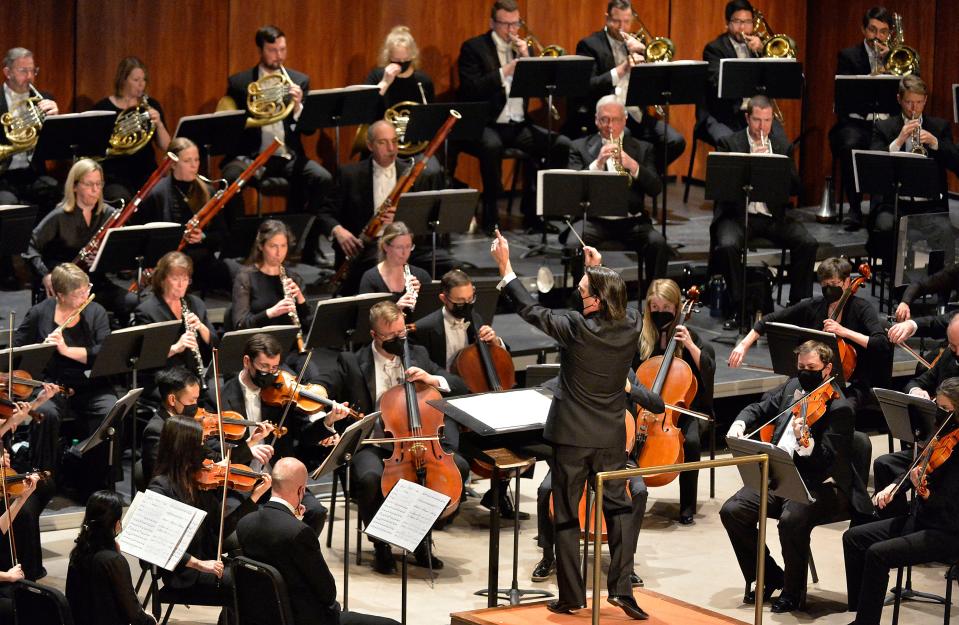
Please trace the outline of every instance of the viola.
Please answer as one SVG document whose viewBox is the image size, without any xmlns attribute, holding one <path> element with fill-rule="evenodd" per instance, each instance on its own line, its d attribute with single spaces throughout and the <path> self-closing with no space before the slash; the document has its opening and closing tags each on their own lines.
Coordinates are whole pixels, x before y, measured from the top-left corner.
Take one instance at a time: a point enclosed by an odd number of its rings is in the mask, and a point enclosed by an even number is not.
<svg viewBox="0 0 959 625">
<path fill-rule="evenodd" d="M 274 384 L 260 390 L 260 399 L 269 406 L 282 406 L 292 400 L 298 409 L 308 414 L 314 414 L 324 409 L 333 407 L 334 402 L 328 398 L 327 390 L 321 384 L 306 384 L 302 383 L 297 386 L 295 376 L 281 369 Z M 349 408 L 349 416 L 354 419 L 361 419 L 364 415 Z"/>
<path fill-rule="evenodd" d="M 933 440 L 926 448 L 923 453 L 925 457 L 918 479 L 919 484 L 915 491 L 924 499 L 928 498 L 929 492 L 927 477 L 949 459 L 959 440 L 959 427 L 944 435 Z"/>
<path fill-rule="evenodd" d="M 440 518 L 447 517 L 455 511 L 459 502 L 463 486 L 461 475 L 454 462 L 453 455 L 443 449 L 438 439 L 442 434 L 444 418 L 441 412 L 427 402 L 442 398 L 438 390 L 423 383 L 406 381 L 386 391 L 380 399 L 381 417 L 385 433 L 395 440 L 391 457 L 386 459 L 381 484 L 382 491 L 385 497 L 402 478 L 449 496 L 450 500 Z M 403 369 L 409 369 L 411 361 L 409 342 L 404 340 Z M 437 437 L 437 440 L 401 440 L 421 437 Z"/>
<path fill-rule="evenodd" d="M 251 492 L 264 478 L 266 474 L 252 470 L 249 466 L 233 463 L 229 464 L 229 473 L 226 465 L 215 464 L 211 459 L 205 459 L 202 466 L 194 475 L 199 490 L 208 490 L 221 489 L 225 485 L 230 489 L 239 492 Z"/>
<path fill-rule="evenodd" d="M 800 401 L 792 407 L 791 412 L 794 418 L 803 418 L 799 443 L 804 447 L 809 448 L 810 428 L 827 413 L 829 402 L 840 397 L 839 393 L 831 384 L 827 384 L 802 397 Z"/>
<path fill-rule="evenodd" d="M 862 263 L 858 268 L 860 275 L 852 281 L 849 287 L 845 289 L 833 313 L 829 315 L 829 319 L 837 321 L 850 297 L 852 297 L 863 283 L 871 279 L 871 267 L 866 263 Z M 850 344 L 846 341 L 837 337 L 837 343 L 839 355 L 842 365 L 844 379 L 848 381 L 852 376 L 855 371 L 857 360 L 857 355 L 854 346 Z"/>
<path fill-rule="evenodd" d="M 256 427 L 260 422 L 243 419 L 240 413 L 233 411 L 224 411 L 220 420 L 216 413 L 212 413 L 200 407 L 193 419 L 201 423 L 203 430 L 203 438 L 218 437 L 220 423 L 222 423 L 224 439 L 233 440 L 242 440 L 248 427 Z M 281 437 L 287 433 L 287 427 L 273 429 L 276 436 Z M 272 425 L 268 420 L 261 423 Z"/>
<path fill-rule="evenodd" d="M 35 471 L 28 473 L 17 473 L 13 468 L 2 468 L 2 479 L 5 484 L 6 493 L 8 497 L 19 497 L 24 491 L 26 487 L 26 479 L 33 475 L 37 476 L 41 481 L 48 479 L 52 474 L 48 471 Z"/>
<path fill-rule="evenodd" d="M 636 377 L 638 382 L 660 396 L 666 404 L 688 408 L 698 392 L 698 382 L 689 364 L 680 358 L 676 358 L 677 350 L 676 332 L 675 327 L 663 355 L 647 359 L 637 370 Z M 677 426 L 675 412 L 667 408 L 662 414 L 656 415 L 637 406 L 638 415 L 636 420 L 637 442 L 641 447 L 637 461 L 639 468 L 683 463 L 684 459 L 683 447 L 684 437 Z M 684 325 L 693 311 L 699 296 L 696 286 L 690 288 L 676 325 Z M 660 486 L 668 484 L 678 476 L 678 471 L 644 477 L 647 486 Z"/>
</svg>

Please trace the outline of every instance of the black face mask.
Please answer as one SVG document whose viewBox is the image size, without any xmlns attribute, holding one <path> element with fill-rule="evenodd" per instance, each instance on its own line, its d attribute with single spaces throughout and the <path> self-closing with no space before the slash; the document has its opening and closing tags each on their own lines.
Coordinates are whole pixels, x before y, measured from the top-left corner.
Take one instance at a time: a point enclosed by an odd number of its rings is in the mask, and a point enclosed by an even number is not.
<svg viewBox="0 0 959 625">
<path fill-rule="evenodd" d="M 276 373 L 264 372 L 256 370 L 252 377 L 253 384 L 259 388 L 267 388 L 273 385 L 278 376 Z"/>
<path fill-rule="evenodd" d="M 800 385 L 807 394 L 823 383 L 822 369 L 818 370 L 811 370 L 806 369 L 798 371 L 797 376 Z"/>
<path fill-rule="evenodd" d="M 653 323 L 657 328 L 661 332 L 665 331 L 674 320 L 675 318 L 674 313 L 666 311 L 651 311 L 650 316 Z"/>
<path fill-rule="evenodd" d="M 473 303 L 459 303 L 455 304 L 452 304 L 450 309 L 450 314 L 459 319 L 470 319 L 472 315 Z"/>
<path fill-rule="evenodd" d="M 180 414 L 185 417 L 192 418 L 197 414 L 199 408 L 198 404 L 186 405 L 184 404 Z"/>
<path fill-rule="evenodd" d="M 825 298 L 826 302 L 830 304 L 837 301 L 842 298 L 843 291 L 842 287 L 831 285 L 827 286 L 822 286 L 821 288 L 824 299 Z"/>
<path fill-rule="evenodd" d="M 405 73 L 410 67 L 412 63 L 411 59 L 410 60 L 400 62 L 396 61 L 392 61 L 390 62 L 400 66 L 400 74 Z"/>
<path fill-rule="evenodd" d="M 386 352 L 398 357 L 402 357 L 404 352 L 405 338 L 399 337 L 394 337 L 388 340 L 382 342 L 382 349 Z"/>
</svg>

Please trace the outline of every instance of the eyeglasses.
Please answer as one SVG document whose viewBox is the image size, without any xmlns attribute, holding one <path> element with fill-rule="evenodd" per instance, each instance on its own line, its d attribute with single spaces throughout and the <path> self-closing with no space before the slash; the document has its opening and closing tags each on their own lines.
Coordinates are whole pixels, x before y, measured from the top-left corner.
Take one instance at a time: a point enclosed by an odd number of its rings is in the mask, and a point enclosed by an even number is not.
<svg viewBox="0 0 959 625">
<path fill-rule="evenodd" d="M 467 300 L 461 301 L 457 301 L 447 296 L 447 301 L 452 305 L 470 305 L 475 304 L 476 300 L 475 294 L 473 297 Z"/>
<path fill-rule="evenodd" d="M 729 21 L 729 24 L 736 26 L 742 27 L 753 23 L 753 20 L 747 20 L 733 19 Z"/>
<path fill-rule="evenodd" d="M 79 182 L 78 185 L 91 189 L 98 189 L 103 188 L 104 184 L 103 182 Z"/>
<path fill-rule="evenodd" d="M 400 252 L 412 252 L 415 248 L 415 244 L 403 245 L 396 244 L 392 243 L 386 244 L 391 248 Z"/>
<path fill-rule="evenodd" d="M 495 23 L 506 27 L 511 29 L 514 28 L 519 28 L 522 23 L 521 21 L 515 21 L 507 22 L 498 20 L 494 20 Z"/>
<path fill-rule="evenodd" d="M 254 368 L 257 372 L 262 373 L 277 374 L 279 371 L 279 366 L 273 366 L 269 367 L 265 370 L 254 364 Z"/>
<path fill-rule="evenodd" d="M 14 68 L 13 72 L 22 76 L 26 76 L 30 75 L 37 76 L 40 74 L 40 67 L 34 67 L 32 68 Z"/>
<path fill-rule="evenodd" d="M 606 116 L 595 119 L 599 125 L 609 125 L 613 123 L 624 123 L 625 121 L 624 117 L 611 117 Z"/>
<path fill-rule="evenodd" d="M 407 337 L 407 330 L 400 332 L 387 335 L 382 334 L 374 330 L 374 334 L 384 342 L 397 338 L 404 339 Z"/>
<path fill-rule="evenodd" d="M 872 35 L 880 35 L 885 36 L 890 34 L 890 29 L 888 28 L 876 29 L 874 26 L 870 25 L 865 28 L 866 32 Z"/>
</svg>

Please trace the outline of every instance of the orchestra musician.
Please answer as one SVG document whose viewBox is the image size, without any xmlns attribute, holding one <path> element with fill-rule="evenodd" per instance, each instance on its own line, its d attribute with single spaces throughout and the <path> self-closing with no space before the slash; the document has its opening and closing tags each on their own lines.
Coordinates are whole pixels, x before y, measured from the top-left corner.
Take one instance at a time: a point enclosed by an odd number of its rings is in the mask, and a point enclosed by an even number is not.
<svg viewBox="0 0 959 625">
<path fill-rule="evenodd" d="M 395 206 L 385 208 L 384 203 L 401 179 L 410 173 L 414 161 L 399 158 L 396 128 L 384 119 L 372 123 L 367 132 L 367 146 L 371 155 L 357 162 L 345 164 L 338 170 L 335 191 L 324 204 L 318 222 L 321 233 L 333 239 L 336 266 L 348 257 L 354 259 L 340 291 L 343 295 L 356 295 L 362 275 L 376 264 L 377 251 L 375 246 L 365 246 L 360 236 L 367 224 L 383 206 L 383 223 L 387 226 L 393 221 Z M 442 171 L 435 159 L 430 159 L 423 171 L 412 186 L 411 191 L 437 190 L 442 187 Z"/>
<path fill-rule="evenodd" d="M 535 210 L 535 171 L 544 160 L 551 167 L 566 167 L 570 143 L 568 138 L 558 133 L 548 138 L 547 129 L 532 123 L 527 114 L 527 100 L 509 96 L 518 59 L 530 57 L 530 49 L 518 34 L 521 22 L 519 6 L 515 0 L 495 0 L 490 10 L 490 31 L 467 40 L 461 45 L 458 62 L 459 86 L 458 97 L 464 101 L 486 102 L 488 106 L 488 122 L 478 142 L 456 142 L 455 151 L 463 151 L 479 159 L 483 188 L 482 228 L 489 234 L 498 220 L 497 201 L 502 192 L 502 160 L 504 148 L 516 148 L 531 156 L 533 162 L 524 167 L 523 195 L 521 207 L 525 228 L 537 225 Z M 455 167 L 451 163 L 450 171 L 455 174 Z"/>
<path fill-rule="evenodd" d="M 4 501 L 0 496 L 0 510 L 4 510 L 0 518 L 0 582 L 12 581 L 22 578 L 34 581 L 46 576 L 46 570 L 43 566 L 39 524 L 40 513 L 50 498 L 49 494 L 36 492 L 41 479 L 35 474 L 28 474 L 23 483 L 24 487 L 23 492 L 16 497 L 8 496 L 10 500 L 8 511 Z M 4 601 L 10 598 L 7 585 L 0 583 L 0 619 L 4 618 Z M 0 456 L 0 470 L 13 466 L 8 452 L 5 448 Z M 11 553 L 10 544 L 11 536 L 15 539 L 14 546 L 18 561 L 16 565 L 10 560 Z M 4 579 L 4 574 L 17 577 Z"/>
<path fill-rule="evenodd" d="M 880 509 L 888 506 L 897 484 L 902 480 L 904 489 L 917 489 L 921 475 L 926 481 L 926 495 L 917 494 L 914 514 L 903 514 L 848 529 L 843 536 L 843 543 L 849 610 L 857 612 L 854 625 L 879 625 L 891 569 L 930 562 L 953 562 L 959 555 L 958 526 L 959 512 L 959 477 L 956 473 L 957 463 L 949 447 L 944 461 L 926 476 L 921 466 L 911 469 L 908 463 L 894 481 L 881 490 L 877 484 L 874 500 Z M 953 419 L 953 425 L 947 425 L 939 440 L 955 435 L 955 411 L 959 405 L 959 378 L 954 377 L 942 381 L 936 390 L 936 402 L 940 408 L 940 418 Z"/>
<path fill-rule="evenodd" d="M 808 427 L 809 436 L 808 447 L 801 444 L 804 417 L 787 409 L 806 394 L 812 392 L 832 375 L 832 349 L 817 341 L 807 341 L 796 349 L 798 374 L 741 411 L 726 436 L 741 438 L 773 419 L 774 429 L 771 443 L 790 454 L 814 502 L 806 504 L 769 494 L 767 516 L 777 518 L 785 570 L 779 566 L 766 548 L 764 602 L 769 600 L 778 588 L 783 592 L 772 604 L 773 613 L 784 613 L 802 609 L 805 603 L 807 568 L 811 531 L 815 526 L 862 515 L 870 516 L 872 512 L 864 481 L 852 465 L 854 429 L 853 410 L 833 384 L 836 396 L 825 401 L 825 414 Z M 746 485 L 722 505 L 720 517 L 730 539 L 746 583 L 743 603 L 752 604 L 759 589 L 753 590 L 758 533 L 759 493 Z"/>
<path fill-rule="evenodd" d="M 584 224 L 582 219 L 572 224 L 575 230 L 582 233 L 582 238 L 587 245 L 608 249 L 609 242 L 618 243 L 637 254 L 641 276 L 645 275 L 646 285 L 666 274 L 669 250 L 665 237 L 653 225 L 645 206 L 645 195 L 655 196 L 662 191 L 661 181 L 655 172 L 653 145 L 624 134 L 627 121 L 626 108 L 612 95 L 605 95 L 596 102 L 595 124 L 598 132 L 574 141 L 570 148 L 569 167 L 576 170 L 609 171 L 625 172 L 629 179 L 628 217 L 592 216 Z M 577 255 L 572 271 L 575 279 L 582 275 L 581 257 Z M 565 245 L 579 247 L 578 239 L 566 233 Z"/>
<path fill-rule="evenodd" d="M 789 271 L 790 282 L 789 301 L 794 304 L 811 295 L 813 274 L 818 243 L 801 222 L 787 216 L 787 206 L 771 206 L 763 202 L 752 202 L 746 207 L 743 202 L 715 202 L 714 217 L 711 227 L 711 265 L 723 274 L 729 289 L 731 307 L 734 312 L 724 325 L 725 329 L 737 329 L 745 285 L 743 285 L 742 250 L 745 244 L 744 237 L 762 237 L 789 249 L 791 261 Z M 773 109 L 771 101 L 763 95 L 751 97 L 744 117 L 747 126 L 720 139 L 717 147 L 718 151 L 752 154 L 781 154 L 789 157 L 792 177 L 790 195 L 798 194 L 799 180 L 792 156 L 792 146 L 784 136 L 773 133 Z M 748 229 L 744 236 L 743 211 L 749 212 Z"/>
<path fill-rule="evenodd" d="M 435 93 L 433 80 L 419 68 L 420 62 L 419 48 L 408 26 L 398 25 L 391 29 L 384 41 L 378 57 L 379 66 L 372 69 L 366 78 L 366 84 L 375 85 L 379 88 L 381 97 L 381 109 L 376 116 L 381 118 L 385 110 L 401 102 L 429 103 L 435 101 Z"/>
<path fill-rule="evenodd" d="M 585 135 L 589 115 L 599 98 L 611 94 L 619 104 L 625 105 L 629 84 L 631 68 L 638 58 L 632 55 L 642 55 L 646 47 L 635 37 L 630 36 L 635 18 L 630 0 L 609 0 L 605 16 L 605 27 L 580 40 L 577 45 L 575 54 L 595 59 L 594 73 L 590 80 L 590 97 L 580 108 L 579 121 Z M 653 156 L 656 172 L 664 171 L 663 148 L 665 142 L 667 165 L 679 158 L 686 148 L 686 142 L 682 135 L 666 123 L 643 111 L 638 107 L 628 107 L 626 124 L 634 138 L 654 145 Z"/>
<path fill-rule="evenodd" d="M 281 74 L 289 77 L 288 93 L 281 103 L 293 102 L 292 112 L 282 119 L 259 127 L 251 127 L 243 132 L 240 151 L 236 154 L 225 156 L 220 174 L 231 183 L 236 180 L 254 158 L 277 138 L 284 143 L 267 162 L 264 177 L 285 177 L 290 183 L 288 204 L 291 212 L 317 215 L 324 197 L 328 192 L 332 182 L 331 174 L 318 163 L 308 158 L 303 147 L 301 136 L 305 133 L 298 126 L 303 107 L 302 99 L 310 89 L 308 76 L 284 66 L 287 56 L 287 40 L 282 30 L 273 25 L 265 25 L 256 30 L 255 41 L 259 51 L 259 63 L 252 68 L 231 75 L 228 80 L 227 93 L 239 108 L 250 114 L 247 98 L 249 85 L 269 75 Z M 307 231 L 304 235 L 303 260 L 309 264 L 315 264 L 318 239 Z M 230 204 L 231 218 L 236 219 L 244 214 L 241 194 L 237 194 Z"/>
<path fill-rule="evenodd" d="M 419 290 L 423 284 L 428 284 L 432 281 L 429 273 L 425 270 L 409 263 L 411 253 L 415 248 L 412 235 L 403 222 L 393 222 L 385 227 L 377 243 L 379 263 L 365 272 L 361 277 L 358 290 L 359 294 L 372 293 L 390 293 L 399 307 L 410 312 L 415 306 Z"/>
<path fill-rule="evenodd" d="M 536 303 L 521 285 L 512 269 L 508 242 L 498 231 L 490 252 L 505 283 L 505 288 L 522 318 L 549 335 L 560 344 L 560 375 L 543 436 L 554 447 L 550 465 L 553 483 L 555 548 L 557 563 L 558 599 L 546 605 L 553 613 L 570 613 L 586 606 L 585 588 L 580 570 L 578 505 L 588 478 L 598 472 L 624 468 L 626 447 L 623 406 L 623 389 L 633 351 L 638 341 L 640 320 L 637 312 L 626 308 L 626 287 L 618 273 L 601 266 L 601 255 L 594 247 L 584 246 L 587 270 L 577 286 L 583 309 L 572 313 L 556 313 Z M 608 602 L 620 608 L 631 618 L 643 620 L 649 617 L 637 604 L 632 594 L 630 575 L 633 571 L 633 523 L 623 481 L 613 480 L 605 485 L 603 507 L 607 525 L 611 558 L 608 575 Z"/>
<path fill-rule="evenodd" d="M 833 159 L 840 162 L 843 185 L 850 208 L 844 222 L 848 231 L 858 230 L 862 224 L 861 195 L 855 188 L 852 149 L 869 149 L 872 141 L 873 118 L 882 119 L 886 114 L 869 114 L 865 116 L 854 113 L 840 117 L 829 133 L 829 141 Z M 863 42 L 838 52 L 836 75 L 867 75 L 879 73 L 889 52 L 889 41 L 894 26 L 893 15 L 885 7 L 875 6 L 870 8 L 863 14 L 861 27 Z"/>
<path fill-rule="evenodd" d="M 959 289 L 959 263 L 952 263 L 934 274 L 926 276 L 909 284 L 903 293 L 895 312 L 895 318 L 897 322 L 902 322 L 912 318 L 910 307 L 916 299 L 929 295 L 937 295 L 941 304 L 947 303 L 953 293 Z"/>
<path fill-rule="evenodd" d="M 929 90 L 925 82 L 918 76 L 911 75 L 902 77 L 897 97 L 902 113 L 873 123 L 871 150 L 920 153 L 933 159 L 937 166 L 939 177 L 937 188 L 931 190 L 928 198 L 910 198 L 899 196 L 899 214 L 908 213 L 948 211 L 948 195 L 947 169 L 959 174 L 959 150 L 953 141 L 950 121 L 923 113 L 929 96 Z M 872 256 L 879 256 L 891 265 L 895 237 L 893 232 L 898 226 L 895 222 L 892 197 L 873 197 L 869 228 L 870 234 L 867 248 Z"/>
<path fill-rule="evenodd" d="M 158 262 L 152 277 L 153 291 L 142 300 L 134 312 L 134 326 L 174 320 L 183 321 L 183 332 L 169 350 L 165 369 L 181 366 L 202 378 L 204 363 L 209 362 L 213 349 L 217 344 L 217 333 L 208 317 L 205 303 L 200 297 L 187 293 L 193 274 L 193 264 L 191 258 L 182 252 L 174 251 L 164 255 Z M 142 372 L 140 380 L 146 388 L 152 390 L 153 372 Z"/>
<path fill-rule="evenodd" d="M 87 503 L 82 525 L 70 555 L 66 586 L 66 594 L 75 623 L 93 625 L 156 625 L 156 619 L 142 608 L 133 585 L 129 564 L 119 550 L 115 539 L 122 529 L 123 502 L 119 494 L 108 490 L 101 490 L 92 494 Z"/>
<path fill-rule="evenodd" d="M 845 258 L 828 258 L 821 262 L 816 272 L 822 295 L 807 298 L 798 303 L 765 315 L 735 347 L 728 360 L 729 366 L 735 368 L 742 365 L 747 352 L 765 331 L 767 322 L 788 323 L 806 328 L 834 333 L 837 337 L 846 341 L 855 349 L 858 364 L 845 390 L 846 399 L 855 410 L 874 401 L 871 388 L 884 385 L 888 374 L 892 349 L 872 304 L 854 294 L 849 297 L 838 319 L 831 319 L 845 290 L 851 288 L 851 265 Z"/>
<path fill-rule="evenodd" d="M 719 80 L 721 60 L 725 58 L 759 58 L 764 43 L 754 32 L 754 9 L 749 0 L 730 0 L 724 8 L 726 31 L 707 44 L 703 51 L 703 60 L 708 62 L 706 105 L 702 108 L 697 107 L 697 125 L 706 135 L 712 145 L 718 146 L 721 139 L 746 127 L 742 111 L 747 111 L 748 98 L 718 98 Z M 774 120 L 765 134 L 772 134 L 780 145 L 787 145 L 789 141 L 779 120 Z"/>
<path fill-rule="evenodd" d="M 328 396 L 347 398 L 355 410 L 367 414 L 377 409 L 384 392 L 405 381 L 421 381 L 440 390 L 445 395 L 459 395 L 469 393 L 463 381 L 432 361 L 424 347 L 410 345 L 412 366 L 404 371 L 400 355 L 407 337 L 407 329 L 404 315 L 398 306 L 390 301 L 382 301 L 371 307 L 369 314 L 372 342 L 369 348 L 363 347 L 354 352 L 344 351 L 339 354 L 335 368 L 321 373 L 317 382 L 325 388 Z M 359 514 L 365 525 L 369 525 L 384 500 L 381 486 L 385 459 L 390 457 L 390 450 L 374 445 L 365 445 L 352 459 L 354 481 L 352 488 L 358 504 Z M 371 537 L 375 551 L 373 567 L 378 573 L 389 574 L 396 571 L 394 558 L 389 545 Z M 430 554 L 426 538 L 414 551 L 414 564 L 438 570 L 443 568 L 443 561 Z M 455 451 L 458 447 L 458 430 L 452 420 L 446 418 L 442 438 L 444 448 Z M 453 455 L 464 481 L 468 478 L 469 464 L 458 453 Z M 382 421 L 378 421 L 372 438 L 383 437 Z"/>
<path fill-rule="evenodd" d="M 170 175 L 161 179 L 144 199 L 137 211 L 131 219 L 131 224 L 142 224 L 161 221 L 186 225 L 211 198 L 211 187 L 198 176 L 200 164 L 199 149 L 189 138 L 178 137 L 169 142 L 168 151 L 179 159 L 172 167 Z M 229 291 L 231 280 L 231 271 L 223 260 L 217 257 L 229 235 L 224 213 L 220 210 L 204 228 L 191 229 L 186 235 L 187 244 L 182 251 L 191 259 L 195 269 L 193 289 L 205 292 L 212 289 Z"/>
<path fill-rule="evenodd" d="M 91 110 L 113 111 L 118 115 L 124 112 L 145 105 L 145 111 L 154 129 L 153 139 L 131 154 L 113 155 L 103 161 L 106 183 L 103 193 L 108 202 L 123 198 L 128 203 L 137 191 L 147 180 L 157 166 L 153 145 L 164 153 L 170 143 L 171 136 L 165 125 L 163 111 L 158 101 L 146 94 L 148 79 L 147 70 L 143 61 L 132 55 L 119 61 L 114 81 L 114 93 L 95 103 Z M 138 128 L 145 128 L 142 120 Z"/>
<path fill-rule="evenodd" d="M 336 582 L 321 552 L 317 532 L 301 520 L 303 512 L 302 498 L 307 491 L 307 469 L 302 463 L 294 458 L 282 458 L 272 469 L 272 495 L 267 503 L 238 522 L 236 536 L 244 555 L 276 568 L 285 583 L 289 596 L 294 625 L 312 625 L 316 623 L 338 623 L 342 625 L 399 625 L 396 621 L 387 618 L 342 610 L 336 599 Z"/>
</svg>

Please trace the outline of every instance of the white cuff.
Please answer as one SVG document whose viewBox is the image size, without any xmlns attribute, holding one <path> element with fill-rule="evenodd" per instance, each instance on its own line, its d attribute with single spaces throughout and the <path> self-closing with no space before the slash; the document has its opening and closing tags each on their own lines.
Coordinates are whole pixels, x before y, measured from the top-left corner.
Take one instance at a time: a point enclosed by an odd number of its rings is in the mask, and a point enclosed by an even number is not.
<svg viewBox="0 0 959 625">
<path fill-rule="evenodd" d="M 797 455 L 804 457 L 807 457 L 811 455 L 814 449 L 815 445 L 815 439 L 810 436 L 809 441 L 809 447 L 804 447 L 800 444 L 797 449 Z"/>
<path fill-rule="evenodd" d="M 511 271 L 503 277 L 497 285 L 497 290 L 501 290 L 508 284 L 517 277 L 515 273 Z"/>
<path fill-rule="evenodd" d="M 435 376 L 439 384 L 439 388 L 442 392 L 447 393 L 451 391 L 449 384 L 446 379 L 442 376 Z"/>
<path fill-rule="evenodd" d="M 620 77 L 615 67 L 610 70 L 610 74 L 613 86 L 619 85 L 618 84 L 623 77 Z"/>
<path fill-rule="evenodd" d="M 598 163 L 598 159 L 597 159 L 590 163 L 590 164 L 588 168 L 590 171 L 600 171 L 600 168 Z"/>
<path fill-rule="evenodd" d="M 898 138 L 890 143 L 888 147 L 888 151 L 893 152 L 897 152 L 901 150 L 903 145 Z"/>
</svg>

